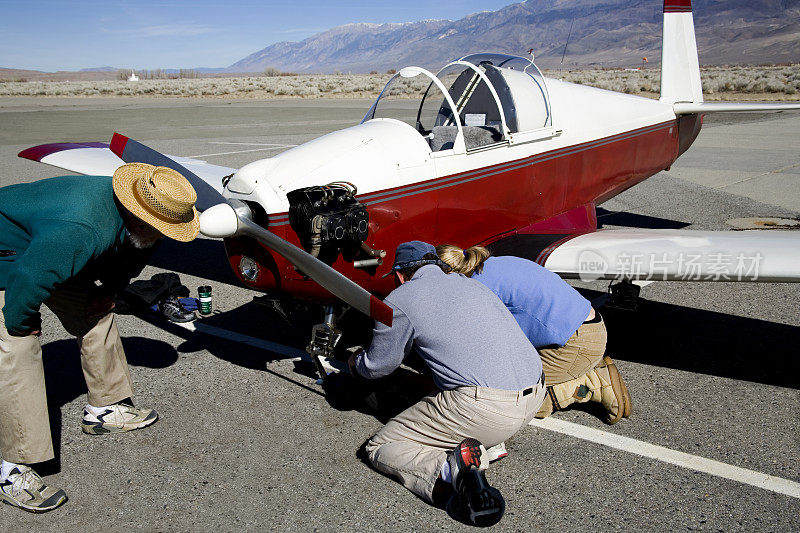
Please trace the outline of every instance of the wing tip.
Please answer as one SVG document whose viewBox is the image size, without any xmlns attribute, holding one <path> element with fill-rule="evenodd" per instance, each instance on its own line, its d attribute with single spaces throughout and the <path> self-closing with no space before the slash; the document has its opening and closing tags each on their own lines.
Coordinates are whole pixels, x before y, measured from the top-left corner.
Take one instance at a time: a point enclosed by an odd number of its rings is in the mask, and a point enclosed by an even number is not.
<svg viewBox="0 0 800 533">
<path fill-rule="evenodd" d="M 79 143 L 52 143 L 39 145 L 25 149 L 18 153 L 18 157 L 28 159 L 34 161 L 41 162 L 43 158 L 54 153 L 75 149 L 86 148 L 108 148 L 109 144 L 98 142 L 83 142 Z"/>
</svg>

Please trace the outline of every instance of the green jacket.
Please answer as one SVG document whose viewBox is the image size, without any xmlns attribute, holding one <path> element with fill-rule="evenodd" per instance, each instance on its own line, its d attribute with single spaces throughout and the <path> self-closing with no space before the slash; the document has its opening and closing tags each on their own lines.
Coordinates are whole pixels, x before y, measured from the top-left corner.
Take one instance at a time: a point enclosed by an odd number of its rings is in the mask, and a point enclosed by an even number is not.
<svg viewBox="0 0 800 533">
<path fill-rule="evenodd" d="M 12 334 L 23 335 L 40 326 L 39 308 L 59 284 L 69 281 L 85 282 L 90 290 L 96 280 L 102 283 L 104 292 L 111 294 L 123 287 L 140 272 L 152 251 L 135 249 L 129 241 L 112 187 L 112 178 L 107 176 L 64 176 L 0 188 L 0 290 L 5 290 L 5 305 L 2 310 L 6 328 Z"/>
</svg>

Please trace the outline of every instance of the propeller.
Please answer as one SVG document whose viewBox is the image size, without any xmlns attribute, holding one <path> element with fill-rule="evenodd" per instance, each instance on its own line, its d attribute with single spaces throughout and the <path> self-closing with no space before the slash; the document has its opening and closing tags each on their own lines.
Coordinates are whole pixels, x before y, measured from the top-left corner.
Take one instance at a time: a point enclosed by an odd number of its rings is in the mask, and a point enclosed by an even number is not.
<svg viewBox="0 0 800 533">
<path fill-rule="evenodd" d="M 172 159 L 143 144 L 114 132 L 110 146 L 111 151 L 127 163 L 138 162 L 171 168 L 181 173 L 193 186 L 197 194 L 196 208 L 202 212 L 200 219 L 200 231 L 208 237 L 217 238 L 236 236 L 250 236 L 282 256 L 324 288 L 359 311 L 386 325 L 391 326 L 393 312 L 392 308 L 328 265 L 303 250 L 256 224 L 246 216 L 240 216 L 235 207 L 216 190 L 201 178 Z"/>
</svg>

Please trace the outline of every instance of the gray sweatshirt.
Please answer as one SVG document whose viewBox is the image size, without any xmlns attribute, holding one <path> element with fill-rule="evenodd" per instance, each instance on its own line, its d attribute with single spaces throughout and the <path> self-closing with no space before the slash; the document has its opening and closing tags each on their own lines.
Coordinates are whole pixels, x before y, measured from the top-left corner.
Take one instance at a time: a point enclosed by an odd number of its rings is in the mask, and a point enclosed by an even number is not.
<svg viewBox="0 0 800 533">
<path fill-rule="evenodd" d="M 541 376 L 542 368 L 540 357 L 502 301 L 489 289 L 479 282 L 458 274 L 445 274 L 437 265 L 426 265 L 419 269 L 411 279 L 394 290 L 384 301 L 394 309 L 392 328 L 377 322 L 370 348 L 356 357 L 356 369 L 361 376 L 372 379 L 387 375 L 397 368 L 414 346 L 432 371 L 435 383 L 442 391 L 462 386 L 477 386 L 508 390 L 520 390 L 535 385 Z"/>
</svg>

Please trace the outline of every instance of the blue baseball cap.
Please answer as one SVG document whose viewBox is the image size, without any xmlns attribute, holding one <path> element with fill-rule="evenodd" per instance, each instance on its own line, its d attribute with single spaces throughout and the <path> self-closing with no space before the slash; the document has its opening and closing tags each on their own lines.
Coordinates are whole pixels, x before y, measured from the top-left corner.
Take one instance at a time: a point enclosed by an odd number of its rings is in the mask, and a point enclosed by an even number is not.
<svg viewBox="0 0 800 533">
<path fill-rule="evenodd" d="M 391 270 L 383 277 L 385 277 L 397 271 L 429 264 L 435 264 L 448 270 L 451 268 L 438 258 L 435 247 L 428 243 L 416 240 L 402 243 L 398 246 L 396 250 L 394 263 Z M 433 254 L 436 259 L 424 259 L 425 254 Z"/>
</svg>

